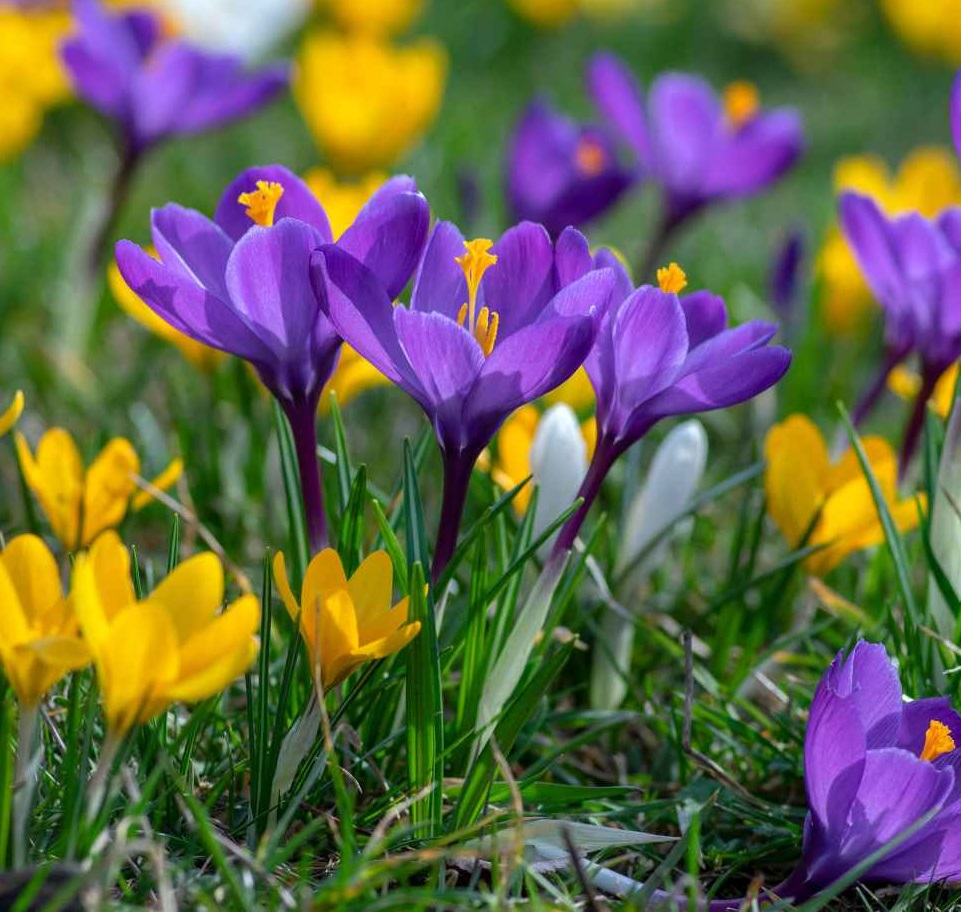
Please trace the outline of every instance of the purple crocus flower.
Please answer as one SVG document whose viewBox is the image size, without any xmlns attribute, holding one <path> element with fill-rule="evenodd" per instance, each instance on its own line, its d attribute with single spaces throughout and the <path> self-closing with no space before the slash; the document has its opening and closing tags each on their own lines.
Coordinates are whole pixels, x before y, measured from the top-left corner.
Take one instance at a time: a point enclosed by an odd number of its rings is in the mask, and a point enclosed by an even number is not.
<svg viewBox="0 0 961 912">
<path fill-rule="evenodd" d="M 615 460 L 663 418 L 697 413 L 731 406 L 745 401 L 774 385 L 788 369 L 792 355 L 784 348 L 768 345 L 778 329 L 775 323 L 753 321 L 728 329 L 726 308 L 723 299 L 703 290 L 679 299 L 678 294 L 687 283 L 683 271 L 673 264 L 657 272 L 660 287 L 643 285 L 606 313 L 595 346 L 584 365 L 596 394 L 597 441 L 592 462 L 578 494 L 584 502 L 563 529 L 555 545 L 555 552 L 569 550 L 602 484 Z"/>
<path fill-rule="evenodd" d="M 136 155 L 167 137 L 202 132 L 251 114 L 278 95 L 288 83 L 288 68 L 284 65 L 271 66 L 253 74 L 247 72 L 240 57 L 205 52 L 180 40 L 164 38 L 160 17 L 145 9 L 117 12 L 106 11 L 97 0 L 75 0 L 74 8 L 79 30 L 62 45 L 62 57 L 76 93 L 92 106 L 121 125 L 129 154 Z"/>
<path fill-rule="evenodd" d="M 662 222 L 644 268 L 648 273 L 661 258 L 664 245 L 681 224 L 709 204 L 751 196 L 766 189 L 782 177 L 798 160 L 805 146 L 799 113 L 790 109 L 760 110 L 756 88 L 745 82 L 732 83 L 721 98 L 702 78 L 682 73 L 667 73 L 656 78 L 645 101 L 640 85 L 628 67 L 614 55 L 602 52 L 593 58 L 587 72 L 588 89 L 597 106 L 637 158 L 643 177 L 659 184 L 663 195 Z"/>
<path fill-rule="evenodd" d="M 588 223 L 614 205 L 635 180 L 633 172 L 621 166 L 612 140 L 607 131 L 595 126 L 581 125 L 559 114 L 544 101 L 533 101 L 516 126 L 508 151 L 506 171 L 508 203 L 516 221 L 527 220 L 542 223 L 555 238 L 568 226 L 579 227 Z"/>
<path fill-rule="evenodd" d="M 885 357 L 878 375 L 855 410 L 855 422 L 862 422 L 882 393 L 891 370 L 914 351 L 921 361 L 921 387 L 907 425 L 901 452 L 901 471 L 906 469 L 920 436 L 926 404 L 939 378 L 961 355 L 961 209 L 949 209 L 935 220 L 913 213 L 889 219 L 871 198 L 851 192 L 840 195 L 839 206 L 840 225 L 869 286 L 885 311 Z"/>
<path fill-rule="evenodd" d="M 433 566 L 435 579 L 453 554 L 471 472 L 476 460 L 506 417 L 516 408 L 552 390 L 571 376 L 587 357 L 616 283 L 612 270 L 595 270 L 586 239 L 574 229 L 565 230 L 554 245 L 544 227 L 525 222 L 509 230 L 494 244 L 484 239 L 466 242 L 456 226 L 441 221 L 434 229 L 415 280 L 410 307 L 395 307 L 374 274 L 342 248 L 326 246 L 314 256 L 315 288 L 336 330 L 356 350 L 416 400 L 432 422 L 442 452 L 445 474 L 442 513 Z"/>
<path fill-rule="evenodd" d="M 342 339 L 320 307 L 310 280 L 310 259 L 316 249 L 333 244 L 330 226 L 323 208 L 302 180 L 281 166 L 247 169 L 227 187 L 212 221 L 198 212 L 171 204 L 151 213 L 152 234 L 159 261 L 128 240 L 117 245 L 117 265 L 128 284 L 162 318 L 192 339 L 250 361 L 289 419 L 296 444 L 312 546 L 319 549 L 327 539 L 316 450 L 316 413 L 320 391 L 334 370 Z M 341 251 L 369 275 L 388 301 L 404 288 L 419 262 L 429 227 L 429 207 L 410 177 L 393 178 L 378 190 L 332 249 Z"/>
</svg>

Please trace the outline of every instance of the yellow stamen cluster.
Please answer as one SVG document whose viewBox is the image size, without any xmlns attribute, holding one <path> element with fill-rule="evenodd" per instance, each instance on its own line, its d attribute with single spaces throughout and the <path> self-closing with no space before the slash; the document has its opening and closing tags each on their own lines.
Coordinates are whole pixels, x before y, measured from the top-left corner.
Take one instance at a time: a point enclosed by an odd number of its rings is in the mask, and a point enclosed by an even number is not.
<svg viewBox="0 0 961 912">
<path fill-rule="evenodd" d="M 955 750 L 956 745 L 948 726 L 937 720 L 932 720 L 926 732 L 924 745 L 920 756 L 920 760 L 931 762 L 943 755 Z"/>
<path fill-rule="evenodd" d="M 246 207 L 245 214 L 256 224 L 263 227 L 270 227 L 274 224 L 275 210 L 284 192 L 283 186 L 277 182 L 257 181 L 255 191 L 243 193 L 238 197 L 238 203 Z"/>
<path fill-rule="evenodd" d="M 468 287 L 469 301 L 461 306 L 458 316 L 458 324 L 466 327 L 480 344 L 485 356 L 489 356 L 493 350 L 499 325 L 499 315 L 484 306 L 478 315 L 476 311 L 476 300 L 480 282 L 487 270 L 497 262 L 497 256 L 489 252 L 493 245 L 490 239 L 480 238 L 465 242 L 465 253 L 455 259 L 463 270 Z"/>
<path fill-rule="evenodd" d="M 667 293 L 679 294 L 688 284 L 686 273 L 676 262 L 672 262 L 668 266 L 658 269 L 656 275 L 659 287 L 662 292 Z"/>
<path fill-rule="evenodd" d="M 723 93 L 723 103 L 727 119 L 732 127 L 739 128 L 754 118 L 760 107 L 760 95 L 756 86 L 749 81 L 739 80 L 728 84 Z"/>
<path fill-rule="evenodd" d="M 576 166 L 581 173 L 588 177 L 594 177 L 602 173 L 607 163 L 607 155 L 605 150 L 597 141 L 590 138 L 585 137 L 580 140 L 575 150 L 574 158 Z"/>
</svg>

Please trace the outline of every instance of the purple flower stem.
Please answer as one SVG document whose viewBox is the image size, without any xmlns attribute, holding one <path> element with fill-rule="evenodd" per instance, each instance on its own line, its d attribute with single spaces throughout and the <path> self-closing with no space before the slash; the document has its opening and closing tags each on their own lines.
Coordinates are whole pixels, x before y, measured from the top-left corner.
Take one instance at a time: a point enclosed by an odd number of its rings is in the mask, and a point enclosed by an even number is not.
<svg viewBox="0 0 961 912">
<path fill-rule="evenodd" d="M 107 203 L 96 230 L 91 233 L 92 240 L 86 259 L 86 266 L 93 283 L 99 275 L 106 260 L 112 233 L 128 196 L 132 181 L 143 159 L 142 150 L 130 142 L 125 142 L 122 148 L 119 165 L 113 179 Z"/>
<path fill-rule="evenodd" d="M 285 412 L 291 428 L 297 456 L 311 557 L 328 546 L 329 542 L 320 465 L 317 454 L 316 423 L 317 402 L 308 402 L 285 405 Z"/>
<path fill-rule="evenodd" d="M 599 438 L 594 456 L 576 497 L 583 500 L 579 507 L 562 528 L 556 540 L 552 553 L 552 558 L 571 550 L 579 532 L 596 498 L 605 479 L 618 455 L 618 451 L 605 440 Z"/>
<path fill-rule="evenodd" d="M 666 265 L 665 260 L 669 246 L 679 231 L 689 219 L 698 213 L 701 207 L 695 203 L 687 204 L 676 201 L 664 200 L 656 231 L 637 263 L 637 271 L 634 277 L 638 284 L 655 284 L 656 270 L 661 266 Z"/>
<path fill-rule="evenodd" d="M 441 512 L 432 567 L 432 578 L 435 583 L 446 568 L 454 553 L 465 506 L 472 470 L 476 458 L 462 451 L 451 454 L 444 454 L 444 477 Z"/>
<path fill-rule="evenodd" d="M 887 352 L 883 362 L 877 374 L 865 391 L 855 407 L 851 415 L 852 424 L 856 430 L 865 422 L 877 405 L 886 389 L 888 379 L 892 371 L 902 359 L 901 355 L 891 352 Z"/>
<path fill-rule="evenodd" d="M 925 370 L 922 374 L 922 380 L 921 387 L 914 401 L 903 439 L 898 468 L 898 482 L 902 482 L 916 450 L 924 424 L 928 401 L 933 392 L 940 375 L 937 371 Z"/>
</svg>

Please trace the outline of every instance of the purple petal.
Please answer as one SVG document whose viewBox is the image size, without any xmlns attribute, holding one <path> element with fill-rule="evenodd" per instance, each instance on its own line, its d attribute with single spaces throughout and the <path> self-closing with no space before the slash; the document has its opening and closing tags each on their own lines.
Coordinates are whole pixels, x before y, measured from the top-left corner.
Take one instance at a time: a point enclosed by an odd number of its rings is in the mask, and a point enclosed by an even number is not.
<svg viewBox="0 0 961 912">
<path fill-rule="evenodd" d="M 633 282 L 627 268 L 621 258 L 608 248 L 602 248 L 595 254 L 595 268 L 608 268 L 614 270 L 616 277 L 616 283 L 613 298 L 614 303 L 618 304 L 627 298 L 634 290 Z"/>
<path fill-rule="evenodd" d="M 839 219 L 842 229 L 868 283 L 882 304 L 887 306 L 901 297 L 902 281 L 894 241 L 888 223 L 875 203 L 869 197 L 853 193 L 843 193 L 839 199 Z"/>
<path fill-rule="evenodd" d="M 961 208 L 953 207 L 942 212 L 938 219 L 937 223 L 943 237 L 955 252 L 961 252 Z"/>
<path fill-rule="evenodd" d="M 859 714 L 867 739 L 868 748 L 893 746 L 897 738 L 902 710 L 902 690 L 897 670 L 883 645 L 859 641 L 852 650 L 846 662 L 836 668 L 830 679 L 831 685 L 839 695 L 852 697 Z"/>
<path fill-rule="evenodd" d="M 653 156 L 645 115 L 643 93 L 633 74 L 618 58 L 611 54 L 602 53 L 596 55 L 589 64 L 587 78 L 589 92 L 598 108 L 605 117 L 618 131 L 634 151 L 643 165 L 648 168 L 652 167 Z"/>
<path fill-rule="evenodd" d="M 164 265 L 173 272 L 193 281 L 223 300 L 229 300 L 224 278 L 228 259 L 233 248 L 233 244 L 217 225 L 199 213 L 173 204 L 169 204 L 151 213 L 151 226 L 153 243 Z"/>
<path fill-rule="evenodd" d="M 426 199 L 420 193 L 397 193 L 395 184 L 385 195 L 375 194 L 363 208 L 352 225 L 344 232 L 337 244 L 361 262 L 378 277 L 391 298 L 395 298 L 403 290 L 417 266 L 423 252 L 429 228 L 430 214 Z"/>
<path fill-rule="evenodd" d="M 695 348 L 725 330 L 727 325 L 727 313 L 724 299 L 707 291 L 699 291 L 679 298 L 684 314 L 690 348 Z"/>
<path fill-rule="evenodd" d="M 574 228 L 570 227 L 564 229 L 559 236 L 555 245 L 555 261 L 556 287 L 560 289 L 583 277 L 595 268 L 594 260 L 591 255 L 589 243 L 582 233 Z"/>
<path fill-rule="evenodd" d="M 278 183 L 285 189 L 275 209 L 275 222 L 285 218 L 297 219 L 310 225 L 317 231 L 325 244 L 333 241 L 328 218 L 321 204 L 303 181 L 289 170 L 278 164 L 247 169 L 231 182 L 221 197 L 215 213 L 215 221 L 233 240 L 238 241 L 254 224 L 245 213 L 245 206 L 237 201 L 240 195 L 254 190 L 258 182 Z"/>
<path fill-rule="evenodd" d="M 411 309 L 424 312 L 438 312 L 455 321 L 462 305 L 468 301 L 468 288 L 462 267 L 456 260 L 465 253 L 465 242 L 463 236 L 457 227 L 449 222 L 438 222 L 432 231 L 415 279 L 411 300 Z"/>
</svg>

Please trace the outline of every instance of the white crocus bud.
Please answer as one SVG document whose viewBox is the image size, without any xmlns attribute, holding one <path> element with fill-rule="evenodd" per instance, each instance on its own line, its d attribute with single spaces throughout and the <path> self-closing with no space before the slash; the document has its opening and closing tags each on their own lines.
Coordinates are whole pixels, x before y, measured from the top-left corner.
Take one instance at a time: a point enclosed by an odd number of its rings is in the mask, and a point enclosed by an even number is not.
<svg viewBox="0 0 961 912">
<path fill-rule="evenodd" d="M 691 418 L 675 428 L 667 435 L 654 455 L 643 489 L 637 494 L 628 511 L 614 574 L 623 578 L 618 592 L 623 602 L 631 603 L 644 581 L 665 557 L 670 539 L 668 533 L 687 510 L 701 482 L 706 466 L 708 448 L 707 435 L 701 423 Z M 623 702 L 633 646 L 635 628 L 632 619 L 609 609 L 602 619 L 598 643 L 594 650 L 590 692 L 592 707 L 596 709 L 616 709 Z"/>
<path fill-rule="evenodd" d="M 210 51 L 236 54 L 249 61 L 257 61 L 266 57 L 305 22 L 313 0 L 162 0 L 161 7 L 169 12 L 187 40 Z"/>
<path fill-rule="evenodd" d="M 531 445 L 529 458 L 534 485 L 539 489 L 532 536 L 537 537 L 573 503 L 587 470 L 587 449 L 576 414 L 568 405 L 562 403 L 550 407 L 540 419 Z M 548 551 L 556 534 L 543 546 L 542 551 Z"/>
</svg>

